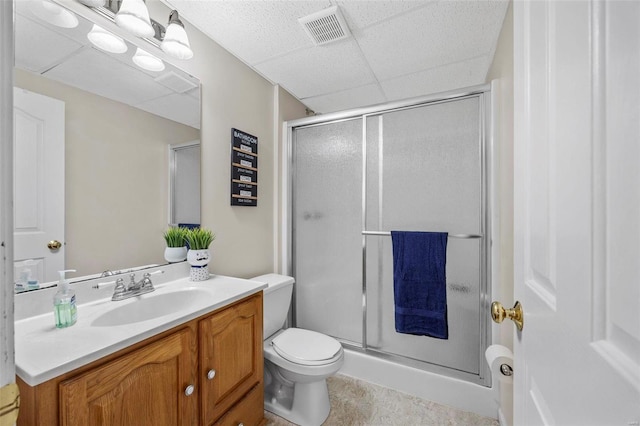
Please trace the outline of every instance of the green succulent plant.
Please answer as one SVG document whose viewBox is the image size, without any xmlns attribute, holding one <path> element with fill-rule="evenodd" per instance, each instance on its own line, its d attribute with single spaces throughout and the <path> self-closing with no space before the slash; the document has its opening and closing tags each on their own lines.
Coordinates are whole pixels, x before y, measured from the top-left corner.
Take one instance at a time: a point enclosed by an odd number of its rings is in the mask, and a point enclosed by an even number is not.
<svg viewBox="0 0 640 426">
<path fill-rule="evenodd" d="M 215 238 L 215 234 L 211 230 L 204 228 L 195 228 L 187 231 L 186 237 L 185 237 L 189 247 L 192 250 L 198 250 L 207 249 L 211 243 Z"/>
<path fill-rule="evenodd" d="M 186 244 L 186 237 L 189 229 L 182 227 L 170 227 L 163 235 L 167 245 L 167 247 L 184 247 Z"/>
</svg>

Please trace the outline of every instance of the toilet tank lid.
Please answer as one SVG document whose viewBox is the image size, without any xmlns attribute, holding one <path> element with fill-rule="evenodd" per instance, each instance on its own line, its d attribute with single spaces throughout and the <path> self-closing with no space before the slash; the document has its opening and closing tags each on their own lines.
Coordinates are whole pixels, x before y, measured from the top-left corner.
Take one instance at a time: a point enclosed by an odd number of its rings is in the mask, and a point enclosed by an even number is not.
<svg viewBox="0 0 640 426">
<path fill-rule="evenodd" d="M 263 290 L 267 293 L 282 285 L 290 285 L 295 282 L 294 278 L 289 276 L 272 273 L 251 278 L 251 280 L 265 283 L 269 286 Z"/>
</svg>

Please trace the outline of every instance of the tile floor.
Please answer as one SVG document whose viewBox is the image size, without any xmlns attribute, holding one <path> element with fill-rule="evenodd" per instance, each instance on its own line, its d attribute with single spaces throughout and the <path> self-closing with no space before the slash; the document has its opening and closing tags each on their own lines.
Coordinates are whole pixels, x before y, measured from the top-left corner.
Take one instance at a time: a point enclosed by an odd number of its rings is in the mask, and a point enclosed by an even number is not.
<svg viewBox="0 0 640 426">
<path fill-rule="evenodd" d="M 466 412 L 422 399 L 394 390 L 346 376 L 337 375 L 328 379 L 328 383 L 331 405 L 331 413 L 322 426 L 396 426 L 448 425 L 499 426 L 497 420 Z M 269 412 L 265 412 L 268 426 L 289 426 L 293 424 Z"/>
</svg>

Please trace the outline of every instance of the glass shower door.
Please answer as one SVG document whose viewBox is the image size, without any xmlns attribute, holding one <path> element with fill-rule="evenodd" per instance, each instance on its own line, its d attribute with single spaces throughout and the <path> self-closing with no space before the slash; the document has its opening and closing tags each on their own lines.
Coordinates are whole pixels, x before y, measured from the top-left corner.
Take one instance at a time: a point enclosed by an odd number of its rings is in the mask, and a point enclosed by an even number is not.
<svg viewBox="0 0 640 426">
<path fill-rule="evenodd" d="M 293 143 L 293 229 L 293 241 L 295 289 L 295 326 L 317 331 L 361 345 L 363 332 L 362 307 L 363 276 L 362 269 L 362 119 L 357 119 L 295 129 Z"/>
<path fill-rule="evenodd" d="M 489 282 L 489 257 L 485 139 L 485 93 L 475 93 L 391 109 L 379 109 L 363 115 L 292 128 L 292 243 L 294 286 L 294 325 L 321 332 L 378 356 L 408 365 L 479 383 L 487 383 L 484 355 L 488 337 L 488 318 L 485 305 Z M 446 278 L 448 325 L 448 340 L 395 332 L 392 244 L 388 231 L 448 232 Z M 455 238 L 466 233 L 478 238 Z"/>
<path fill-rule="evenodd" d="M 382 230 L 447 232 L 451 234 L 483 234 L 482 198 L 483 193 L 480 101 L 478 97 L 464 99 L 399 110 L 367 117 L 367 174 L 366 229 L 372 231 Z M 428 337 L 396 333 L 394 324 L 393 268 L 391 236 L 366 235 L 366 281 L 367 295 L 366 345 L 370 349 L 426 362 L 473 374 L 480 373 L 480 323 L 480 304 L 482 268 L 482 239 L 449 238 L 447 249 L 447 296 L 449 339 L 445 340 Z"/>
</svg>

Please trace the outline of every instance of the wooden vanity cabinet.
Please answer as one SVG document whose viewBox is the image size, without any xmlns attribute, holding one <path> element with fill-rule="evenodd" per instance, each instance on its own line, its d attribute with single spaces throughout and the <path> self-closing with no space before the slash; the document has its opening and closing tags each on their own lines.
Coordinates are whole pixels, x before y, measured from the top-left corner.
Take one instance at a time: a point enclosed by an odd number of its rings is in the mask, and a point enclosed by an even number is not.
<svg viewBox="0 0 640 426">
<path fill-rule="evenodd" d="M 194 354 L 191 348 L 192 332 L 188 329 L 183 329 L 108 363 L 60 383 L 59 388 L 60 425 L 68 426 L 104 425 L 108 426 L 131 425 L 167 426 L 174 425 L 191 425 L 196 424 L 198 406 L 196 396 L 177 391 L 195 383 Z"/>
<path fill-rule="evenodd" d="M 260 420 L 263 416 L 263 352 L 262 297 L 256 297 L 230 307 L 210 317 L 199 321 L 199 352 L 201 383 L 200 389 L 202 425 L 211 425 L 224 414 L 246 394 L 256 387 L 260 395 L 260 401 L 253 404 L 261 407 Z M 244 421 L 245 426 L 252 423 Z"/>
<path fill-rule="evenodd" d="M 212 313 L 162 333 L 102 359 L 31 388 L 18 378 L 21 395 L 21 405 L 17 425 L 61 425 L 65 426 L 130 425 L 142 426 L 187 425 L 264 425 L 262 334 L 262 291 Z"/>
</svg>

